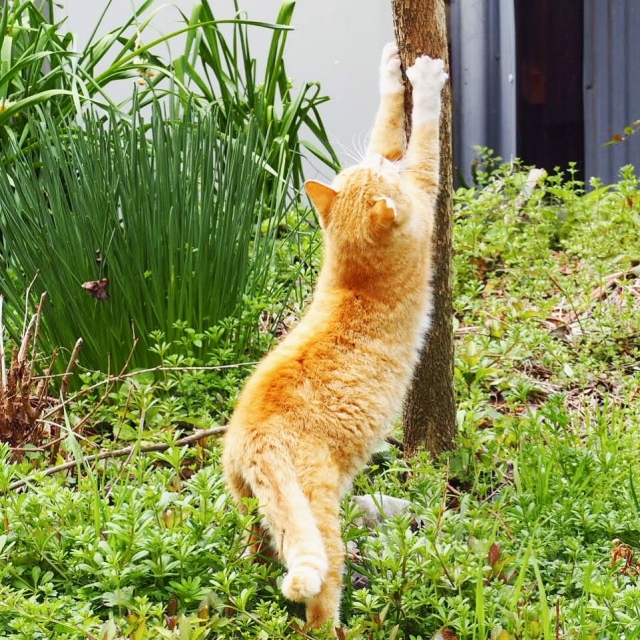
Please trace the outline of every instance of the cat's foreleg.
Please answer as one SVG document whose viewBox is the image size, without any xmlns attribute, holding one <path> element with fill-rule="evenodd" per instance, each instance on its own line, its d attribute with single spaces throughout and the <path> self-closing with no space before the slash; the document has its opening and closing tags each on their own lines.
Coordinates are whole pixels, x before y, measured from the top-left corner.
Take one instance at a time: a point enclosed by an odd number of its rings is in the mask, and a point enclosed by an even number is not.
<svg viewBox="0 0 640 640">
<path fill-rule="evenodd" d="M 407 76 L 412 85 L 413 104 L 412 119 L 412 131 L 406 154 L 407 165 L 405 168 L 420 186 L 434 196 L 438 191 L 440 152 L 439 129 L 442 89 L 448 77 L 444 70 L 444 62 L 439 59 L 433 59 L 427 56 L 417 58 L 414 65 L 407 70 Z"/>
<path fill-rule="evenodd" d="M 390 43 L 384 46 L 380 69 L 380 104 L 368 147 L 366 152 L 367 156 L 378 154 L 392 161 L 402 158 L 405 146 L 404 121 L 404 86 L 402 78 L 398 49 L 395 43 Z"/>
</svg>

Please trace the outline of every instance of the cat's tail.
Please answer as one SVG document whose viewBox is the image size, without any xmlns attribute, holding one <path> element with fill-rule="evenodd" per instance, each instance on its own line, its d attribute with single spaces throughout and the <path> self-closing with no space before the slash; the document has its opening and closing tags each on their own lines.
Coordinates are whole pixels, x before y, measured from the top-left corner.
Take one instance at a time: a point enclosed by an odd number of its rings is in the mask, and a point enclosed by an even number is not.
<svg viewBox="0 0 640 640">
<path fill-rule="evenodd" d="M 281 587 L 285 596 L 294 601 L 307 601 L 319 593 L 326 576 L 329 565 L 324 543 L 310 504 L 299 483 L 295 468 L 289 450 L 271 443 L 254 452 L 250 464 L 245 466 L 243 475 L 260 504 L 259 508 L 272 541 L 288 570 Z"/>
</svg>

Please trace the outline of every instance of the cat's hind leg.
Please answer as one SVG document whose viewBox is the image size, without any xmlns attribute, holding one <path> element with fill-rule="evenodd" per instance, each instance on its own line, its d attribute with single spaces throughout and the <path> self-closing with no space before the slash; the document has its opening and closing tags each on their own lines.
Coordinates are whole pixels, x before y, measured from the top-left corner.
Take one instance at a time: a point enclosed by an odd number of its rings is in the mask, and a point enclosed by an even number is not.
<svg viewBox="0 0 640 640">
<path fill-rule="evenodd" d="M 340 515 L 340 504 L 341 494 L 338 474 L 325 467 L 313 477 L 308 478 L 304 484 L 304 490 L 309 499 L 313 513 L 322 537 L 328 560 L 328 570 L 320 592 L 306 602 L 307 627 L 312 628 L 319 628 L 332 619 L 335 628 L 340 625 L 340 608 L 343 584 L 345 549 L 341 534 Z"/>
<path fill-rule="evenodd" d="M 404 121 L 404 87 L 401 70 L 398 49 L 395 43 L 390 43 L 384 46 L 380 69 L 380 104 L 366 153 L 367 156 L 378 154 L 392 161 L 402 158 L 405 146 Z"/>
<path fill-rule="evenodd" d="M 260 451 L 254 453 L 245 474 L 252 491 L 260 503 L 259 510 L 263 518 L 263 525 L 267 530 L 280 559 L 284 562 L 288 570 L 282 584 L 282 590 L 285 596 L 294 601 L 307 601 L 320 592 L 328 570 L 328 562 L 324 544 L 308 500 L 298 483 L 297 475 L 288 451 L 274 447 L 262 447 Z"/>
</svg>

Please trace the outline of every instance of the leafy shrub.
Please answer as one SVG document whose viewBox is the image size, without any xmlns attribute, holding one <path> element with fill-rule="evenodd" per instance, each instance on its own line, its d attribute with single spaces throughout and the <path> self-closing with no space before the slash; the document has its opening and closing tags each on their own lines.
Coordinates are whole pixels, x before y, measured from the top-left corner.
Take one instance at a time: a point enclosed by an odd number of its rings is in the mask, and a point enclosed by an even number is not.
<svg viewBox="0 0 640 640">
<path fill-rule="evenodd" d="M 1 261 L 5 269 L 0 289 L 14 303 L 37 272 L 34 294 L 47 288 L 56 313 L 44 328 L 44 346 L 72 345 L 80 334 L 86 340 L 81 362 L 90 368 L 113 369 L 123 365 L 134 342 L 141 342 L 133 357 L 133 365 L 158 364 L 149 347 L 162 358 L 186 326 L 201 341 L 206 334 L 217 335 L 224 318 L 237 317 L 222 328 L 226 340 L 234 342 L 234 360 L 248 355 L 250 328 L 238 319 L 242 305 L 248 323 L 253 325 L 268 296 L 281 310 L 305 263 L 301 258 L 286 282 L 274 280 L 273 258 L 277 249 L 274 239 L 285 228 L 296 234 L 300 219 L 293 210 L 294 195 L 287 185 L 301 186 L 304 148 L 332 167 L 338 165 L 317 109 L 325 100 L 317 83 L 307 83 L 296 93 L 285 73 L 284 49 L 295 2 L 284 2 L 274 25 L 244 19 L 236 2 L 236 19 L 217 21 L 207 1 L 198 4 L 182 29 L 144 44 L 143 37 L 153 18 L 145 15 L 154 3 L 147 0 L 121 26 L 104 36 L 96 37 L 110 1 L 85 48 L 77 54 L 72 51 L 72 38 L 54 19 L 54 3 L 43 5 L 27 0 L 12 0 L 2 17 L 0 83 L 0 133 L 5 139 L 1 164 L 12 165 L 1 188 L 8 207 L 0 216 Z M 272 30 L 273 34 L 264 79 L 256 79 L 257 64 L 249 47 L 249 27 Z M 133 100 L 115 106 L 109 97 L 109 83 L 132 76 L 140 83 Z M 184 53 L 168 64 L 155 51 L 180 32 L 188 34 Z M 136 115 L 144 105 L 151 105 L 154 115 L 150 129 Z M 215 156 L 209 180 L 197 164 Z M 169 96 L 168 117 L 161 114 L 160 98 Z M 203 214 L 202 204 L 211 201 L 216 208 L 212 215 Z M 302 127 L 311 133 L 317 144 L 301 140 Z M 107 108 L 107 116 L 98 116 L 97 106 Z M 80 113 L 83 130 L 72 124 Z M 15 334 L 20 322 L 8 320 Z M 98 300 L 82 295 L 81 286 Z"/>
</svg>

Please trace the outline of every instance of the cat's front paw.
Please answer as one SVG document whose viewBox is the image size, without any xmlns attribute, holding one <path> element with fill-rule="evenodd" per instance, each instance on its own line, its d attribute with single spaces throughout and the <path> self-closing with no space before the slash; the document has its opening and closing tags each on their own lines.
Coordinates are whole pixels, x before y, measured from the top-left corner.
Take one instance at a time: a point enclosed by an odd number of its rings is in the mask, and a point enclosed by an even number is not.
<svg viewBox="0 0 640 640">
<path fill-rule="evenodd" d="M 430 120 L 439 118 L 441 106 L 441 91 L 449 75 L 444 70 L 444 61 L 440 59 L 433 59 L 428 56 L 422 56 L 417 58 L 413 66 L 406 70 L 406 74 L 413 87 L 413 121 L 417 122 Z"/>
<path fill-rule="evenodd" d="M 413 92 L 428 93 L 432 93 L 439 96 L 448 76 L 444 69 L 444 61 L 441 59 L 433 59 L 425 55 L 417 58 L 412 66 L 407 69 L 406 73 L 413 87 Z"/>
<path fill-rule="evenodd" d="M 404 88 L 401 70 L 401 64 L 397 45 L 393 42 L 387 44 L 383 49 L 380 70 L 380 90 L 381 94 L 385 94 L 404 93 Z"/>
</svg>

